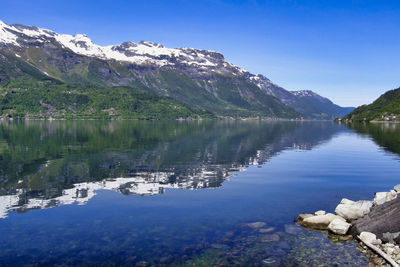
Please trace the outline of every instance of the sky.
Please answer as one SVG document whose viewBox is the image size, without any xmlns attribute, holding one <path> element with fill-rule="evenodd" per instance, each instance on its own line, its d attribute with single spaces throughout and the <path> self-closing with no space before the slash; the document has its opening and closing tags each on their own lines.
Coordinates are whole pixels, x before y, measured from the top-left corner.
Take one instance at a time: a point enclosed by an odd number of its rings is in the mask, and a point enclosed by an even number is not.
<svg viewBox="0 0 400 267">
<path fill-rule="evenodd" d="M 263 74 L 273 82 L 288 90 L 312 90 L 342 106 L 357 106 L 370 103 L 385 91 L 400 87 L 400 1 L 372 0 L 357 1 L 349 0 L 298 0 L 245 1 L 209 0 L 139 0 L 95 0 L 70 0 L 66 1 L 48 0 L 1 0 L 0 19 L 9 24 L 17 23 L 36 26 L 53 30 L 57 32 L 70 34 L 85 33 L 96 43 L 102 45 L 118 44 L 125 41 L 137 42 L 144 40 L 160 43 L 168 47 L 189 47 L 212 50 L 223 53 L 228 61 L 255 74 Z"/>
</svg>

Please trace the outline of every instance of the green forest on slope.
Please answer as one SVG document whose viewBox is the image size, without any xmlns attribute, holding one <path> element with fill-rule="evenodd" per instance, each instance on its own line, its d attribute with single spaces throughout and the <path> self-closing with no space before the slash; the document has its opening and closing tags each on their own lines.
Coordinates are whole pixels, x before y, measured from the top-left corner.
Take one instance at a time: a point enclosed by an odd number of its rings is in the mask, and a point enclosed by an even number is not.
<svg viewBox="0 0 400 267">
<path fill-rule="evenodd" d="M 400 88 L 386 92 L 382 95 L 376 100 L 371 104 L 358 107 L 354 111 L 347 115 L 344 119 L 356 121 L 374 121 L 372 120 L 381 121 L 400 121 Z"/>
<path fill-rule="evenodd" d="M 42 118 L 46 117 L 72 119 L 77 118 L 85 118 L 102 119 L 111 118 L 134 119 L 167 119 L 190 118 L 214 118 L 218 116 L 239 118 L 244 117 L 292 118 L 301 116 L 297 112 L 281 103 L 278 99 L 262 93 L 258 87 L 250 83 L 240 80 L 233 82 L 228 78 L 218 77 L 221 96 L 217 97 L 200 86 L 192 79 L 183 73 L 169 70 L 162 70 L 152 71 L 150 76 L 146 77 L 147 85 L 131 79 L 128 86 L 120 86 L 114 81 L 107 84 L 99 71 L 107 68 L 108 72 L 123 74 L 129 66 L 113 70 L 112 65 L 116 63 L 92 59 L 86 70 L 85 63 L 76 63 L 81 70 L 73 74 L 62 74 L 47 66 L 44 71 L 41 66 L 47 61 L 43 54 L 25 59 L 4 51 L 0 51 L 0 116 L 35 118 Z M 235 90 L 230 89 L 240 87 L 247 88 L 250 93 L 246 96 L 235 95 Z M 168 94 L 160 94 L 160 88 L 152 88 L 157 83 Z M 103 69 L 96 65 L 103 64 Z"/>
<path fill-rule="evenodd" d="M 43 117 L 66 118 L 96 118 L 100 119 L 111 118 L 142 119 L 149 119 L 206 118 L 215 117 L 212 113 L 200 108 L 191 106 L 171 98 L 157 95 L 132 87 L 112 87 L 67 83 L 52 78 L 42 73 L 34 67 L 17 58 L 6 54 L 2 54 L 0 60 L 0 116 L 24 117 L 39 118 Z"/>
</svg>

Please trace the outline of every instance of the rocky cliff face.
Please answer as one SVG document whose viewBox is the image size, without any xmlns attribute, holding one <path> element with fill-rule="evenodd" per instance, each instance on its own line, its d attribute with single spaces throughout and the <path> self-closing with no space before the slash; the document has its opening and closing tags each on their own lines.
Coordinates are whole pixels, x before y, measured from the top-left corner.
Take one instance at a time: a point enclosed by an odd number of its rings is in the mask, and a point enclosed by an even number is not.
<svg viewBox="0 0 400 267">
<path fill-rule="evenodd" d="M 68 83 L 77 83 L 106 86 L 127 86 L 136 87 L 154 93 L 172 97 L 181 101 L 207 109 L 218 115 L 229 116 L 253 116 L 295 118 L 305 117 L 310 118 L 329 118 L 336 115 L 326 111 L 327 117 L 320 110 L 314 111 L 315 107 L 304 108 L 302 97 L 292 93 L 274 84 L 264 76 L 252 74 L 226 61 L 223 55 L 217 52 L 190 48 L 167 48 L 160 44 L 143 41 L 138 43 L 130 42 L 125 42 L 119 45 L 101 46 L 93 43 L 86 35 L 80 34 L 72 35 L 62 34 L 32 26 L 16 25 L 8 25 L 0 21 L 0 51 L 23 60 L 46 76 Z"/>
</svg>

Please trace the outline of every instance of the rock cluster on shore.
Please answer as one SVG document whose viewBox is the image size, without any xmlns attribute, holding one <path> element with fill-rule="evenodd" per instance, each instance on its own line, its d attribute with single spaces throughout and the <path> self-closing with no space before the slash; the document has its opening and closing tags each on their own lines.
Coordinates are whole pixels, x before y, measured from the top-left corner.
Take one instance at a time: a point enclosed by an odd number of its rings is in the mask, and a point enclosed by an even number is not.
<svg viewBox="0 0 400 267">
<path fill-rule="evenodd" d="M 338 235 L 344 235 L 349 234 L 360 239 L 360 234 L 365 237 L 370 235 L 376 239 L 371 244 L 376 245 L 398 263 L 400 263 L 400 249 L 398 245 L 400 244 L 400 185 L 396 185 L 393 190 L 386 192 L 376 192 L 373 201 L 362 200 L 358 201 L 354 201 L 344 198 L 338 205 L 335 210 L 335 214 L 318 211 L 313 214 L 300 214 L 296 220 L 300 225 L 306 228 L 317 230 L 326 230 Z"/>
</svg>

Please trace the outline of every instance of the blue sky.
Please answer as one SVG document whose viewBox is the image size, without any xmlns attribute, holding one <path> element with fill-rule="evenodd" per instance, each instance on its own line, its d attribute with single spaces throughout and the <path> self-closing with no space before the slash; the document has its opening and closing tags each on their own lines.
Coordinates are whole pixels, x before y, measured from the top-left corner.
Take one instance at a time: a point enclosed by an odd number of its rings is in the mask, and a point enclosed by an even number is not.
<svg viewBox="0 0 400 267">
<path fill-rule="evenodd" d="M 85 33 L 96 43 L 103 45 L 116 44 L 128 40 L 135 41 L 146 40 L 161 43 L 168 47 L 190 47 L 220 51 L 231 62 L 256 74 L 260 72 L 277 84 L 288 90 L 309 89 L 329 98 L 340 105 L 353 106 L 369 103 L 385 91 L 400 87 L 400 1 L 370 0 L 358 1 L 347 0 L 325 1 L 298 1 L 292 0 L 270 1 L 180 0 L 153 1 L 103 0 L 92 1 L 74 0 L 65 1 L 46 0 L 1 0 L 0 19 L 9 24 L 18 23 L 48 28 L 61 33 Z"/>
</svg>

